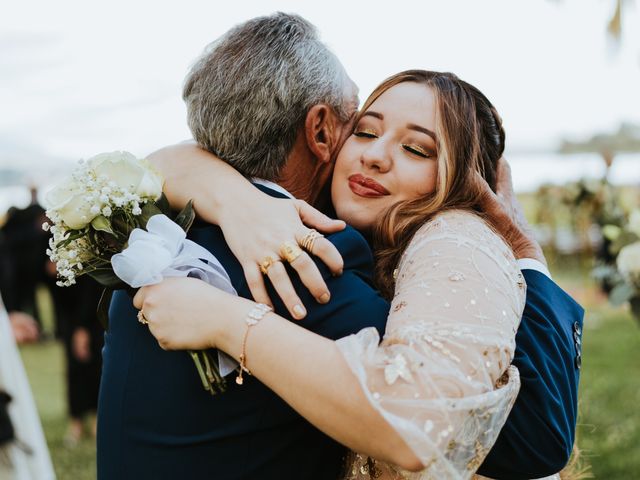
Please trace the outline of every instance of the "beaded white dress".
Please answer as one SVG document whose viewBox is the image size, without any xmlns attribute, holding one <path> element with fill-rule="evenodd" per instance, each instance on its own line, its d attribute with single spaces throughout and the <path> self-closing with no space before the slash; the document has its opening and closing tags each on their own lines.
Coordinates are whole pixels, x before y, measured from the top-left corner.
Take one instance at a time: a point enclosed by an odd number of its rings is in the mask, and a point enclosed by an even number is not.
<svg viewBox="0 0 640 480">
<path fill-rule="evenodd" d="M 380 345 L 376 329 L 370 328 L 337 341 L 338 346 L 371 403 L 397 431 L 426 467 L 414 474 L 354 453 L 349 460 L 347 479 L 471 479 L 494 443 L 515 401 L 520 385 L 518 370 L 511 363 L 515 348 L 515 336 L 525 304 L 526 285 L 510 248 L 480 217 L 470 212 L 453 210 L 441 213 L 420 228 L 405 251 L 398 267 L 395 292 L 384 338 Z"/>
</svg>

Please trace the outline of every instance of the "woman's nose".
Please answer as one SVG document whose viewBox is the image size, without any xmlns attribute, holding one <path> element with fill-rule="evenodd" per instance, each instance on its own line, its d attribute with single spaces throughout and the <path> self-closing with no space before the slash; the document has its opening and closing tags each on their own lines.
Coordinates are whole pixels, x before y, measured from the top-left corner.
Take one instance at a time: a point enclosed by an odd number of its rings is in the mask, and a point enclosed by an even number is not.
<svg viewBox="0 0 640 480">
<path fill-rule="evenodd" d="M 391 163 L 391 158 L 389 150 L 389 145 L 382 139 L 378 138 L 371 142 L 362 153 L 361 158 L 361 164 L 366 168 L 378 170 L 379 172 L 384 173 L 390 169 Z"/>
</svg>

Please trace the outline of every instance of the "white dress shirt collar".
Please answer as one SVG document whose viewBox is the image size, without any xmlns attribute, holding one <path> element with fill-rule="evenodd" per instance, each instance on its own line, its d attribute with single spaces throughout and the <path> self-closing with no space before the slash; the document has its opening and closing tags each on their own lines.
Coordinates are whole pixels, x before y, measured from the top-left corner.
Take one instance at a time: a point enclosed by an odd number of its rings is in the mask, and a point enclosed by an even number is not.
<svg viewBox="0 0 640 480">
<path fill-rule="evenodd" d="M 251 180 L 252 183 L 261 185 L 276 191 L 286 196 L 291 199 L 295 199 L 293 195 L 281 186 L 271 181 L 266 180 L 259 178 L 253 178 Z"/>
</svg>

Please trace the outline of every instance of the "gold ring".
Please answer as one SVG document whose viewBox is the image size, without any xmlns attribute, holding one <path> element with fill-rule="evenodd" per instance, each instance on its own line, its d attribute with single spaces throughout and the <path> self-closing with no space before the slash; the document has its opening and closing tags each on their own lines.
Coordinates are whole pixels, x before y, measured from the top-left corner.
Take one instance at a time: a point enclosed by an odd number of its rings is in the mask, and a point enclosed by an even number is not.
<svg viewBox="0 0 640 480">
<path fill-rule="evenodd" d="M 274 260 L 271 256 L 267 256 L 263 261 L 259 263 L 259 267 L 261 272 L 263 275 L 267 275 L 268 271 L 269 268 L 274 264 L 276 260 Z"/>
<path fill-rule="evenodd" d="M 314 243 L 317 238 L 321 238 L 324 236 L 314 229 L 312 229 L 301 239 L 300 245 L 302 248 L 310 253 L 312 253 Z"/>
<path fill-rule="evenodd" d="M 303 252 L 301 248 L 296 244 L 290 241 L 286 241 L 281 245 L 280 250 L 280 254 L 281 258 L 290 263 L 294 262 Z"/>
<path fill-rule="evenodd" d="M 137 314 L 137 318 L 140 323 L 144 325 L 148 325 L 148 323 L 149 323 L 144 314 L 142 310 L 139 310 Z"/>
</svg>

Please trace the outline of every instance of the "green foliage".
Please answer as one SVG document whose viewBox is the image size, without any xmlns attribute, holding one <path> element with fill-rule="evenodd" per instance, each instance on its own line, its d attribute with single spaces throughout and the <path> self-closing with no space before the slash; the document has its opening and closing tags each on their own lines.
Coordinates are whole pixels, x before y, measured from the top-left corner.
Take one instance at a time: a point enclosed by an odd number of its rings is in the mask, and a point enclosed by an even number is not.
<svg viewBox="0 0 640 480">
<path fill-rule="evenodd" d="M 629 300 L 637 294 L 636 289 L 628 283 L 620 283 L 614 287 L 611 291 L 609 295 L 609 300 L 613 306 L 620 306 Z"/>
<path fill-rule="evenodd" d="M 102 293 L 98 303 L 97 310 L 97 319 L 105 330 L 108 331 L 109 325 L 108 311 L 113 294 L 114 290 L 107 288 L 105 288 Z"/>
<path fill-rule="evenodd" d="M 174 222 L 182 228 L 186 232 L 188 232 L 192 225 L 195 218 L 195 213 L 193 207 L 193 201 L 189 200 L 187 204 L 182 211 L 178 214 L 174 220 Z"/>
</svg>

